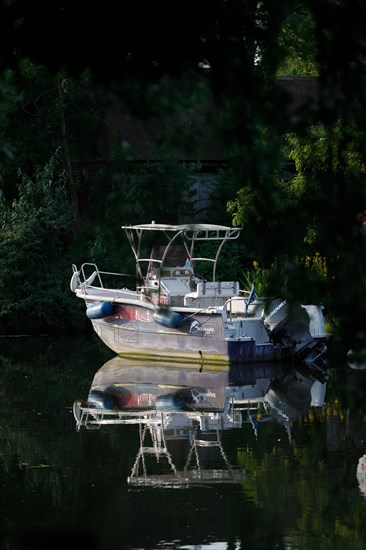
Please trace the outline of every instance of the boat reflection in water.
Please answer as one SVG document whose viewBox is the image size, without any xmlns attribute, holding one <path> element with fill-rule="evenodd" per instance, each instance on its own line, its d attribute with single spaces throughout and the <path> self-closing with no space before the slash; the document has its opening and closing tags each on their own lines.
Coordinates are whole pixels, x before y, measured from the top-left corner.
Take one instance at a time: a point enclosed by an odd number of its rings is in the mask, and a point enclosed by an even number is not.
<svg viewBox="0 0 366 550">
<path fill-rule="evenodd" d="M 86 401 L 76 401 L 73 408 L 77 429 L 96 429 L 109 424 L 137 424 L 139 428 L 140 446 L 128 480 L 131 486 L 136 485 L 173 486 L 184 487 L 195 485 L 236 482 L 245 479 L 245 471 L 231 463 L 223 447 L 223 431 L 241 428 L 244 423 L 251 423 L 256 437 L 261 422 L 274 421 L 283 424 L 290 438 L 290 423 L 313 406 L 323 406 L 326 386 L 326 373 L 301 372 L 292 368 L 269 364 L 240 367 L 216 367 L 211 369 L 207 366 L 135 362 L 117 357 L 108 362 L 96 373 Z"/>
</svg>

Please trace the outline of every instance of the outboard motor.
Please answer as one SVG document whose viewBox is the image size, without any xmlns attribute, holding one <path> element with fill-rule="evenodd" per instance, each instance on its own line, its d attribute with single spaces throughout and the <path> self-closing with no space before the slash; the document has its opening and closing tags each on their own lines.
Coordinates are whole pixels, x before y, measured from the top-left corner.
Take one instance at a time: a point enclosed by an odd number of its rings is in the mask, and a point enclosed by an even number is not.
<svg viewBox="0 0 366 550">
<path fill-rule="evenodd" d="M 326 361 L 322 357 L 326 350 L 325 342 L 320 341 L 316 341 L 309 332 L 310 319 L 306 310 L 299 303 L 289 303 L 284 299 L 276 299 L 269 304 L 264 313 L 264 324 L 268 334 L 274 343 L 278 343 L 293 354 L 296 359 L 306 362 L 314 370 L 313 374 L 314 376 L 319 368 L 319 375 L 324 372 L 323 369 L 326 365 Z"/>
</svg>

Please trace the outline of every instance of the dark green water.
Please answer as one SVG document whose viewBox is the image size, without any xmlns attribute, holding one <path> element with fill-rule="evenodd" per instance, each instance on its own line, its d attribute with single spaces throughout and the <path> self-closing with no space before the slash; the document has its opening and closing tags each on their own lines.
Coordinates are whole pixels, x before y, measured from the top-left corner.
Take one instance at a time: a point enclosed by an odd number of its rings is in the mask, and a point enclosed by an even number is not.
<svg viewBox="0 0 366 550">
<path fill-rule="evenodd" d="M 101 426 L 99 430 L 77 429 L 72 409 L 74 401 L 87 398 L 94 375 L 113 355 L 92 335 L 86 339 L 64 340 L 18 338 L 1 339 L 0 380 L 0 546 L 1 550 L 70 548 L 101 549 L 263 549 L 366 549 L 366 502 L 362 484 L 357 477 L 358 463 L 366 452 L 366 371 L 358 372 L 332 359 L 323 407 L 311 407 L 292 422 L 289 430 L 277 421 L 259 422 L 256 434 L 252 423 L 246 421 L 239 427 L 221 432 L 221 441 L 227 461 L 243 474 L 243 479 L 230 483 L 205 483 L 172 488 L 158 484 L 134 486 L 128 482 L 140 447 L 139 424 Z M 177 463 L 182 466 L 188 441 L 175 448 Z M 216 462 L 206 465 L 207 470 L 219 467 Z"/>
</svg>

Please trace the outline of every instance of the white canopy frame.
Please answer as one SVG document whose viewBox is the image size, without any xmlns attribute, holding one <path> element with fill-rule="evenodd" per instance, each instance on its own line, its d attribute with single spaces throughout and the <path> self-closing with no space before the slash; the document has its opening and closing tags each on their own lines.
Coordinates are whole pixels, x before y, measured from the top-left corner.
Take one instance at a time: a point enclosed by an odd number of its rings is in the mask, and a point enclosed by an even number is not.
<svg viewBox="0 0 366 550">
<path fill-rule="evenodd" d="M 213 263 L 213 283 L 216 279 L 216 275 L 217 263 L 223 247 L 227 241 L 238 239 L 242 228 L 237 228 L 219 225 L 209 224 L 186 224 L 178 225 L 160 224 L 153 222 L 149 224 L 129 225 L 121 226 L 125 231 L 135 258 L 136 264 L 137 274 L 140 279 L 145 278 L 140 264 L 147 262 L 153 262 L 158 264 L 162 268 L 173 244 L 180 238 L 186 250 L 190 262 L 199 261 L 207 261 Z M 167 243 L 161 258 L 141 258 L 141 249 L 144 233 L 151 231 L 163 232 L 167 239 Z M 213 241 L 217 241 L 219 244 L 214 258 L 204 257 L 194 257 L 194 249 L 195 243 L 200 241 L 202 242 Z"/>
</svg>

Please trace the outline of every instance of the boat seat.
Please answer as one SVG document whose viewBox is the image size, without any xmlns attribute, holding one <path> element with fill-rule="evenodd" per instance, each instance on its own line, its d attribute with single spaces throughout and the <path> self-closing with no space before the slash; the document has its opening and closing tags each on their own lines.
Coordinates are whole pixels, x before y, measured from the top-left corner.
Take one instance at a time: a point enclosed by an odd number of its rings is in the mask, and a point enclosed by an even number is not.
<svg viewBox="0 0 366 550">
<path fill-rule="evenodd" d="M 222 296 L 229 297 L 239 295 L 239 282 L 237 281 L 224 281 L 220 283 L 219 284 L 221 288 L 219 293 L 221 297 Z"/>
<path fill-rule="evenodd" d="M 223 298 L 227 299 L 233 296 L 239 295 L 239 281 L 207 282 L 201 281 L 197 284 L 197 288 L 194 292 L 190 292 L 185 295 L 185 305 L 188 305 L 189 301 L 196 299 L 207 298 Z"/>
<path fill-rule="evenodd" d="M 168 295 L 173 296 L 185 296 L 190 289 L 189 285 L 186 280 L 179 278 L 179 279 L 171 277 L 173 278 L 161 278 L 161 285 Z"/>
</svg>

